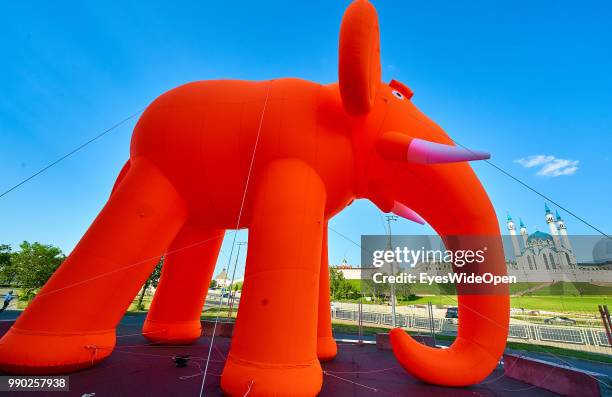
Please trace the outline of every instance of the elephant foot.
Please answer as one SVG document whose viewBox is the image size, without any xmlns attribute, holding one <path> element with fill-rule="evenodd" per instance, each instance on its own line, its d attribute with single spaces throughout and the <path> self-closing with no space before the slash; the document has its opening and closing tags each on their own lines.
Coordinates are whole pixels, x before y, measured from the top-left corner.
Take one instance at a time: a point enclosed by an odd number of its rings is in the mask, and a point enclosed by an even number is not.
<svg viewBox="0 0 612 397">
<path fill-rule="evenodd" d="M 46 375 L 72 372 L 95 365 L 110 355 L 115 345 L 116 340 L 115 329 L 97 332 L 67 333 L 46 333 L 42 331 L 34 331 L 18 329 L 13 326 L 0 340 L 0 370 L 7 373 L 31 375 Z"/>
<path fill-rule="evenodd" d="M 331 336 L 327 336 L 323 337 L 319 337 L 317 340 L 317 355 L 318 359 L 322 362 L 329 361 L 335 358 L 337 354 L 337 345 L 335 339 Z"/>
<path fill-rule="evenodd" d="M 300 365 L 279 365 L 241 360 L 234 357 L 230 353 L 226 362 L 221 379 L 221 388 L 226 395 L 233 396 L 244 396 L 247 391 L 249 396 L 315 396 L 319 393 L 322 386 L 322 370 L 318 360 Z"/>
<path fill-rule="evenodd" d="M 199 320 L 194 321 L 174 322 L 169 323 L 153 321 L 153 320 L 146 319 L 144 323 L 142 331 L 145 338 L 154 343 L 162 345 L 186 345 L 194 343 L 201 335 L 201 324 Z"/>
</svg>

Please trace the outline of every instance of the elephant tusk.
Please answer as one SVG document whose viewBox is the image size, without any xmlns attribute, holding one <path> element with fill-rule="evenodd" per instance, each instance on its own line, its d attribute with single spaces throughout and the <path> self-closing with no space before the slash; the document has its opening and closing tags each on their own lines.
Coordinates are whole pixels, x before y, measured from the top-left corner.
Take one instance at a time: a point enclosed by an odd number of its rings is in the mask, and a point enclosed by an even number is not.
<svg viewBox="0 0 612 397">
<path fill-rule="evenodd" d="M 401 203 L 397 201 L 395 201 L 394 205 L 391 211 L 394 214 L 399 216 L 403 218 L 423 225 L 425 224 L 425 220 L 413 210 Z"/>
<path fill-rule="evenodd" d="M 379 138 L 377 146 L 378 152 L 385 158 L 391 160 L 406 161 L 421 164 L 436 164 L 489 159 L 491 154 L 481 151 L 477 151 L 450 145 L 438 143 L 408 136 L 398 132 L 388 132 Z"/>
<path fill-rule="evenodd" d="M 408 148 L 407 159 L 411 162 L 426 164 L 431 164 L 455 162 L 490 159 L 490 153 L 479 151 L 474 151 L 460 147 L 447 145 L 419 139 L 415 138 L 411 142 Z"/>
</svg>

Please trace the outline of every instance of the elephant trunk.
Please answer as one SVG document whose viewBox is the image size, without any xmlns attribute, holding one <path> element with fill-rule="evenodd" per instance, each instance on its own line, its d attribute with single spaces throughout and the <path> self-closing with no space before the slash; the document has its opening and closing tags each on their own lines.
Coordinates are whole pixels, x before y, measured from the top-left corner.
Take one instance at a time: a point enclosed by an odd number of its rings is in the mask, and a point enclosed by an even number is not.
<svg viewBox="0 0 612 397">
<path fill-rule="evenodd" d="M 394 354 L 404 368 L 419 379 L 430 383 L 449 386 L 464 386 L 480 382 L 495 368 L 505 347 L 509 323 L 509 303 L 508 286 L 504 284 L 495 286 L 488 284 L 472 285 L 457 283 L 457 301 L 453 296 L 448 296 L 448 305 L 457 305 L 459 316 L 458 335 L 453 344 L 447 349 L 432 348 L 419 343 L 401 329 L 391 330 L 390 337 Z M 427 220 L 443 239 L 447 250 L 485 250 L 485 262 L 467 264 L 460 268 L 453 266 L 453 271 L 479 275 L 487 273 L 497 276 L 506 276 L 506 267 L 497 219 L 488 197 L 468 164 L 459 163 L 451 165 L 406 167 L 398 176 L 403 180 L 417 180 L 409 186 L 403 183 L 399 190 L 400 202 L 414 209 Z"/>
</svg>

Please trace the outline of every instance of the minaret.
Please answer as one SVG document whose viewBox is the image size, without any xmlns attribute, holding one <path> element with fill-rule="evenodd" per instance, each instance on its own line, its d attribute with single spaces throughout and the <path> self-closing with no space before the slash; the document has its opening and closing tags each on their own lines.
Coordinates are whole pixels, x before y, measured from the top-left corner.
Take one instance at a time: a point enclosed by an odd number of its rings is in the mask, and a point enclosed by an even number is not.
<svg viewBox="0 0 612 397">
<path fill-rule="evenodd" d="M 563 246 L 570 251 L 572 250 L 567 231 L 564 221 L 559 214 L 557 210 L 556 213 L 556 220 L 558 228 L 563 240 Z"/>
<path fill-rule="evenodd" d="M 525 225 L 522 220 L 523 219 L 519 219 L 520 221 L 520 233 L 522 237 L 524 245 L 524 247 L 527 247 L 527 243 L 528 235 L 527 229 Z"/>
<path fill-rule="evenodd" d="M 515 225 L 510 215 L 511 214 L 508 214 L 507 219 L 507 225 L 511 238 L 515 256 L 516 257 L 520 256 L 520 252 L 519 243 L 517 237 Z"/>
<path fill-rule="evenodd" d="M 560 248 L 560 242 L 559 240 L 557 227 L 554 220 L 554 217 L 550 209 L 547 204 L 546 202 L 545 204 L 545 214 L 546 220 L 549 226 L 549 229 L 554 241 L 555 247 Z"/>
</svg>

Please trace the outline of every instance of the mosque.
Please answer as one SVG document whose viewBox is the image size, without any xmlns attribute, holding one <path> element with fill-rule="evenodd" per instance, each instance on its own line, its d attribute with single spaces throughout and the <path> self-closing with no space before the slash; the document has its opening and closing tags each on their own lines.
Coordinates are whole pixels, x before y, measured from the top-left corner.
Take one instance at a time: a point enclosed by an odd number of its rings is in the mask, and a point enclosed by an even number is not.
<svg viewBox="0 0 612 397">
<path fill-rule="evenodd" d="M 509 214 L 507 218 L 507 226 L 514 256 L 514 260 L 507 260 L 508 273 L 517 275 L 520 281 L 549 281 L 592 282 L 609 284 L 612 280 L 612 263 L 610 256 L 598 254 L 599 251 L 605 251 L 610 238 L 604 237 L 593 248 L 593 263 L 582 263 L 578 262 L 568 234 L 566 224 L 557 210 L 554 214 L 545 202 L 544 209 L 544 216 L 549 229 L 549 233 L 539 231 L 529 234 L 523 221 L 519 218 L 519 227 L 518 234 L 515 222 Z"/>
<path fill-rule="evenodd" d="M 562 271 L 573 270 L 577 268 L 577 262 L 570 242 L 565 223 L 557 210 L 554 216 L 548 205 L 545 202 L 545 217 L 550 233 L 538 231 L 528 235 L 527 228 L 521 219 L 519 219 L 520 237 L 517 234 L 516 226 L 511 216 L 507 216 L 507 227 L 510 235 L 515 261 L 508 264 L 516 270 L 533 271 L 543 270 L 547 272 L 558 270 Z"/>
</svg>

